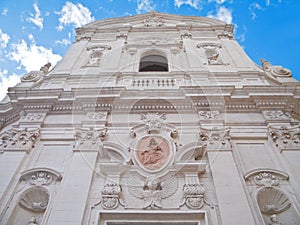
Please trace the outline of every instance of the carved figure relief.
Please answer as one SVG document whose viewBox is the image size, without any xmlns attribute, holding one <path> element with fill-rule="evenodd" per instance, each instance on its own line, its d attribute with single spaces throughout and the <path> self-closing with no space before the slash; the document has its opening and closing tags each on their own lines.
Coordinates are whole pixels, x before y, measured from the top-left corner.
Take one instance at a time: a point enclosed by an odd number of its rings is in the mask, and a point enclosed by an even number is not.
<svg viewBox="0 0 300 225">
<path fill-rule="evenodd" d="M 143 208 L 146 209 L 148 208 L 153 209 L 157 209 L 162 208 L 162 204 L 161 203 L 163 199 L 171 197 L 177 190 L 178 188 L 178 179 L 176 176 L 172 176 L 172 177 L 163 181 L 162 182 L 160 178 L 153 176 L 149 177 L 143 182 L 134 176 L 130 176 L 128 179 L 128 190 L 131 195 L 137 198 L 143 199 L 144 203 Z"/>
<path fill-rule="evenodd" d="M 169 144 L 165 138 L 158 136 L 147 136 L 145 137 L 144 137 L 138 142 L 136 152 L 136 157 L 139 162 L 141 166 L 151 171 L 160 169 L 164 166 L 165 166 L 169 159 L 171 152 L 171 150 Z"/>
<path fill-rule="evenodd" d="M 103 55 L 106 50 L 110 50 L 111 48 L 110 46 L 102 45 L 98 46 L 96 46 L 88 47 L 87 49 L 89 52 L 89 60 L 86 66 L 92 67 L 96 67 L 100 66 L 100 63 Z"/>
<path fill-rule="evenodd" d="M 5 132 L 0 135 L 0 148 L 1 150 L 12 149 L 17 149 L 24 150 L 28 151 L 33 147 L 36 140 L 39 137 L 40 133 L 39 129 L 30 130 L 26 128 L 24 129 L 12 129 Z"/>
<path fill-rule="evenodd" d="M 148 133 L 151 133 L 151 131 L 157 131 L 157 133 L 162 126 L 162 125 L 166 119 L 166 115 L 165 114 L 151 113 L 146 113 L 148 114 L 143 114 L 141 115 L 141 119 L 145 124 L 146 128 L 148 131 Z"/>
<path fill-rule="evenodd" d="M 26 225 L 38 225 L 37 221 L 35 217 L 36 216 L 31 216 L 30 220 L 29 221 Z"/>
</svg>

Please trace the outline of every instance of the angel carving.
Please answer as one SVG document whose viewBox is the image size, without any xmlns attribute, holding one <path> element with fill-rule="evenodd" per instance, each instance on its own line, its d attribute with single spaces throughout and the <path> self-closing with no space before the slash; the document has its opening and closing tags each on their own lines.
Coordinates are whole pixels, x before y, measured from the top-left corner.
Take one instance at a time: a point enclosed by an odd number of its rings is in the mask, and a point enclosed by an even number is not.
<svg viewBox="0 0 300 225">
<path fill-rule="evenodd" d="M 127 181 L 128 183 L 128 187 L 129 193 L 133 196 L 137 198 L 143 199 L 144 201 L 143 209 L 151 208 L 152 209 L 162 208 L 162 207 L 161 203 L 162 199 L 168 198 L 174 194 L 177 191 L 178 187 L 178 180 L 176 176 L 173 176 L 168 179 L 166 179 L 163 181 L 156 177 L 150 177 L 146 179 L 144 183 L 136 177 L 134 176 L 130 176 Z"/>
</svg>

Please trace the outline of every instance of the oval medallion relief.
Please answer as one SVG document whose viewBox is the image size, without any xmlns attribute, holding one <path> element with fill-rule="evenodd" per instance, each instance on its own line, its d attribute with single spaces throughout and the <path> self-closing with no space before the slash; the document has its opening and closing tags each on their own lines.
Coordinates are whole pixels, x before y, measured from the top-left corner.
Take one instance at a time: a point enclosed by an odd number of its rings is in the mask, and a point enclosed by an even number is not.
<svg viewBox="0 0 300 225">
<path fill-rule="evenodd" d="M 149 172 L 155 172 L 161 170 L 167 165 L 170 160 L 172 155 L 172 151 L 170 142 L 168 140 L 161 136 L 155 135 L 150 135 L 148 136 L 143 137 L 137 142 L 135 150 L 135 158 L 139 165 L 145 170 Z"/>
</svg>

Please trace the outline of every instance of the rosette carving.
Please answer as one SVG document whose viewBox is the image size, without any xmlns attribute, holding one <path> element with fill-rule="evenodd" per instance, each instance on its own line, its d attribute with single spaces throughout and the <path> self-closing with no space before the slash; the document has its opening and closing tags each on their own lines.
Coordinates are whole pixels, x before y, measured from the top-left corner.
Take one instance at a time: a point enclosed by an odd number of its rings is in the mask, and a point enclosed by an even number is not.
<svg viewBox="0 0 300 225">
<path fill-rule="evenodd" d="M 22 76 L 21 79 L 22 82 L 34 82 L 40 79 L 44 73 L 41 71 L 32 71 Z"/>
<path fill-rule="evenodd" d="M 114 209 L 118 207 L 119 203 L 119 199 L 121 191 L 121 187 L 118 184 L 114 183 L 106 183 L 104 187 L 101 193 L 102 193 L 102 197 L 101 204 L 104 209 Z"/>
</svg>

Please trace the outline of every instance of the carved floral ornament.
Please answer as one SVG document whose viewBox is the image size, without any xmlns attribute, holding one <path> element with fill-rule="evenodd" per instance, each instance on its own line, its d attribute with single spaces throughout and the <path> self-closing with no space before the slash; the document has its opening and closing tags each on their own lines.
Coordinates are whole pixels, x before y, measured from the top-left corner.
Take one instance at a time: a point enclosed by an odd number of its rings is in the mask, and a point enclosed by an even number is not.
<svg viewBox="0 0 300 225">
<path fill-rule="evenodd" d="M 274 111 L 263 111 L 263 113 L 264 117 L 268 120 L 289 120 L 291 119 L 291 115 L 287 112 L 283 112 L 282 110 L 276 110 Z"/>
<path fill-rule="evenodd" d="M 153 131 L 159 131 L 162 126 L 164 123 L 166 119 L 166 115 L 163 113 L 164 114 L 160 114 L 156 112 L 157 113 L 153 113 L 141 114 L 141 120 L 143 121 L 148 132 L 149 133 L 151 133 Z"/>
<path fill-rule="evenodd" d="M 281 182 L 286 181 L 290 178 L 289 177 L 288 174 L 285 173 L 277 170 L 267 169 L 260 169 L 252 171 L 251 171 L 244 176 L 245 180 L 255 185 L 259 188 L 263 187 L 264 188 L 269 188 L 279 186 Z"/>
<path fill-rule="evenodd" d="M 30 130 L 26 128 L 24 129 L 11 129 L 5 132 L 0 135 L 0 149 L 3 150 L 16 149 L 29 151 L 34 145 L 36 141 L 40 134 L 40 129 L 36 129 Z"/>
<path fill-rule="evenodd" d="M 102 195 L 101 204 L 104 209 L 113 209 L 117 208 L 119 204 L 119 200 L 121 192 L 121 188 L 119 184 L 111 182 L 110 183 L 106 183 L 102 191 L 101 192 Z"/>
<path fill-rule="evenodd" d="M 218 119 L 219 117 L 219 113 L 220 115 L 219 111 L 213 110 L 215 111 L 199 111 L 199 114 L 200 120 L 209 120 Z"/>
</svg>

